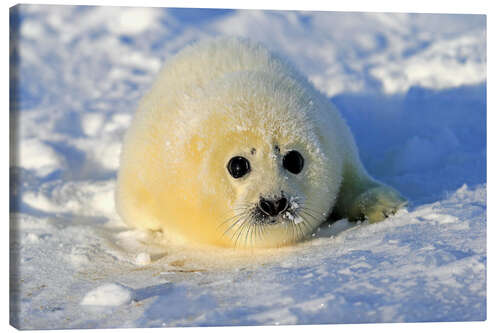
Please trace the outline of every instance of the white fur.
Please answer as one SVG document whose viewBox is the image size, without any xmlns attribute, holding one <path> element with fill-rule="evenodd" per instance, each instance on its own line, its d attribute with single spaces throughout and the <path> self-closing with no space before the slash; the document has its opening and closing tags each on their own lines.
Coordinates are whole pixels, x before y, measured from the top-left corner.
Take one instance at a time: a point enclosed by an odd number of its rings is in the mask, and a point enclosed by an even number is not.
<svg viewBox="0 0 500 333">
<path fill-rule="evenodd" d="M 219 38 L 201 42 L 185 48 L 165 65 L 150 91 L 141 102 L 123 144 L 116 196 L 118 212 L 129 225 L 142 228 L 160 229 L 193 241 L 228 246 L 275 246 L 297 241 L 307 236 L 328 217 L 334 207 L 336 214 L 354 219 L 366 217 L 371 220 L 379 220 L 402 204 L 403 200 L 395 191 L 374 181 L 365 171 L 359 159 L 357 149 L 350 131 L 341 116 L 328 99 L 314 89 L 310 83 L 290 65 L 260 45 L 236 38 Z M 257 203 L 260 197 L 277 197 L 283 192 L 289 200 L 292 211 L 280 217 L 280 223 L 273 225 L 254 225 L 248 217 L 238 219 L 238 214 Z M 229 159 L 237 155 L 246 157 L 251 162 L 251 173 L 234 180 L 225 169 Z M 301 173 L 295 175 L 283 169 L 282 156 L 289 150 L 297 150 L 304 156 L 305 166 Z"/>
</svg>

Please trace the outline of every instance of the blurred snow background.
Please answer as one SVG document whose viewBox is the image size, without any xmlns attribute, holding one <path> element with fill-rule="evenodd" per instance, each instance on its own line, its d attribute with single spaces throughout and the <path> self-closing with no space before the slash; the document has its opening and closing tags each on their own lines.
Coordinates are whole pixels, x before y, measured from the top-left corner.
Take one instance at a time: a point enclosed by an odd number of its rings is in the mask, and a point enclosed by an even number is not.
<svg viewBox="0 0 500 333">
<path fill-rule="evenodd" d="M 22 5 L 11 10 L 11 136 L 15 151 L 11 157 L 11 324 L 24 329 L 340 323 L 485 320 L 486 316 L 486 17 L 478 15 L 390 14 L 281 11 L 269 11 Z M 373 176 L 391 185 L 411 200 L 409 208 L 376 225 L 349 223 L 343 220 L 319 230 L 310 240 L 295 247 L 238 254 L 231 250 L 202 251 L 168 247 L 159 234 L 127 230 L 114 211 L 113 193 L 121 141 L 139 99 L 148 88 L 164 60 L 189 43 L 204 37 L 226 34 L 244 36 L 260 41 L 292 61 L 341 111 L 355 135 L 364 164 Z"/>
</svg>

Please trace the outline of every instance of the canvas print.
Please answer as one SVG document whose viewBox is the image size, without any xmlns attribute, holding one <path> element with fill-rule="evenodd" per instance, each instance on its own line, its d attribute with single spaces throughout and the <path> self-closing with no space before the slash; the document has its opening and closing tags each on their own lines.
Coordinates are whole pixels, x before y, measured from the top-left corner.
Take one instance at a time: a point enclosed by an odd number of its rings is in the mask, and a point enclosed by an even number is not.
<svg viewBox="0 0 500 333">
<path fill-rule="evenodd" d="M 18 329 L 40 329 L 389 323 L 486 320 L 486 15 L 126 7 L 19 5 L 10 8 L 10 324 Z"/>
</svg>

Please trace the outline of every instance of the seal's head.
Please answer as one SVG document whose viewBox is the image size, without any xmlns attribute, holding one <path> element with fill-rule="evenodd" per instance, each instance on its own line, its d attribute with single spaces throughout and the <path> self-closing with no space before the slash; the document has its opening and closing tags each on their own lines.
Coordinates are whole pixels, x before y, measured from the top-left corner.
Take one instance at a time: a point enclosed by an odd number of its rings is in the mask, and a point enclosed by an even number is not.
<svg viewBox="0 0 500 333">
<path fill-rule="evenodd" d="M 182 227 L 182 233 L 198 240 L 225 245 L 250 247 L 277 246 L 294 242 L 308 235 L 327 218 L 339 187 L 341 157 L 336 154 L 335 144 L 324 145 L 325 138 L 314 117 L 316 106 L 311 95 L 293 80 L 260 73 L 242 72 L 223 77 L 212 85 L 210 89 L 204 89 L 189 98 L 183 107 L 186 126 L 175 141 L 177 146 L 169 144 L 171 150 L 164 153 L 176 155 L 175 162 L 169 165 L 169 182 L 177 182 L 176 190 L 161 201 L 172 203 L 176 210 L 184 213 L 175 217 L 177 228 Z M 174 217 L 168 216 L 165 220 L 174 222 Z"/>
</svg>

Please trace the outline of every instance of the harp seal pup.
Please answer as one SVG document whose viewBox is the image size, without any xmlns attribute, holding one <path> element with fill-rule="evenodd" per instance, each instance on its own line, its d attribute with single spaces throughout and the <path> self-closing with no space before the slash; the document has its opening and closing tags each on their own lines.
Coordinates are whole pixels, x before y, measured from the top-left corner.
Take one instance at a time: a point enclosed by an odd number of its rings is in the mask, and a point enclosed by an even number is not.
<svg viewBox="0 0 500 333">
<path fill-rule="evenodd" d="M 225 37 L 206 40 L 184 48 L 163 67 L 151 89 L 141 101 L 123 142 L 115 196 L 117 211 L 128 225 L 137 228 L 159 230 L 184 240 L 227 247 L 273 247 L 294 243 L 306 238 L 332 214 L 354 220 L 381 221 L 406 203 L 397 191 L 376 181 L 367 174 L 360 160 L 352 134 L 336 108 L 288 63 L 259 44 L 243 39 Z"/>
</svg>

